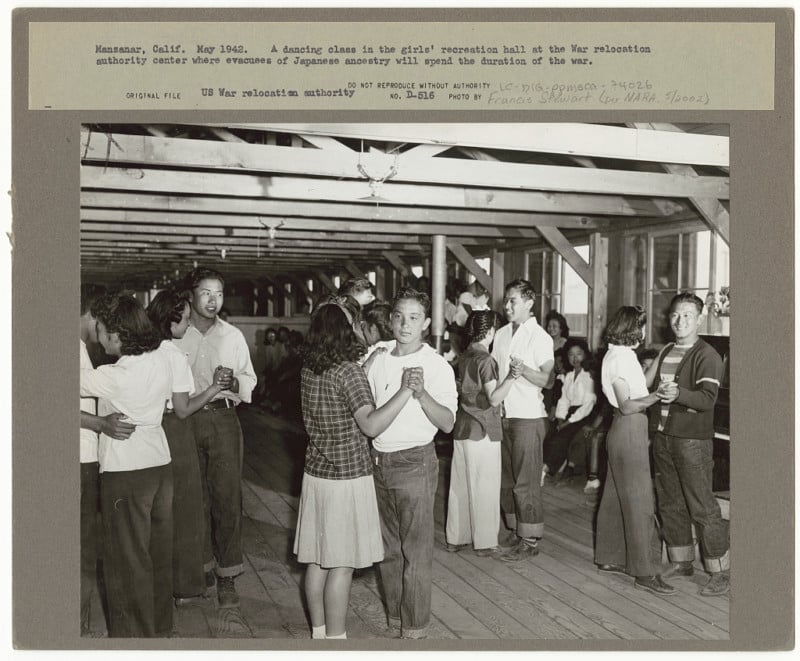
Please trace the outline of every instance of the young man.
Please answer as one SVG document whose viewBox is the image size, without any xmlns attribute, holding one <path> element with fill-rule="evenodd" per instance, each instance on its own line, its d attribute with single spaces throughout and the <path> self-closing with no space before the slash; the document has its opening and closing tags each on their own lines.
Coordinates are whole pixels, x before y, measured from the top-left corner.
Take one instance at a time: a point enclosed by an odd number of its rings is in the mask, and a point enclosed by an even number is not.
<svg viewBox="0 0 800 661">
<path fill-rule="evenodd" d="M 518 539 L 515 546 L 499 558 L 507 563 L 538 555 L 538 540 L 544 535 L 543 504 L 540 492 L 540 480 L 543 464 L 543 440 L 547 431 L 547 414 L 543 401 L 542 388 L 551 386 L 554 361 L 553 339 L 537 322 L 532 310 L 536 297 L 530 281 L 519 279 L 506 284 L 503 310 L 510 323 L 497 330 L 492 353 L 499 366 L 498 380 L 502 381 L 510 371 L 511 361 L 523 363 L 521 378 L 515 380 L 503 406 L 502 468 L 501 485 L 501 507 L 508 527 L 515 531 Z"/>
<path fill-rule="evenodd" d="M 80 606 L 81 636 L 97 637 L 101 633 L 90 629 L 90 603 L 97 586 L 97 548 L 98 544 L 97 521 L 99 510 L 99 473 L 98 452 L 99 434 L 102 433 L 116 440 L 126 440 L 134 430 L 135 426 L 123 420 L 124 416 L 120 413 L 112 413 L 106 416 L 97 416 L 97 399 L 90 397 L 81 397 L 80 450 L 81 489 L 80 493 L 81 573 Z M 92 304 L 106 292 L 103 288 L 85 284 L 81 288 L 80 345 L 80 369 L 93 369 L 86 343 L 98 344 L 97 323 L 91 311 Z"/>
<path fill-rule="evenodd" d="M 243 571 L 241 540 L 241 495 L 242 433 L 235 407 L 243 401 L 250 403 L 256 379 L 246 340 L 240 331 L 217 316 L 223 305 L 224 280 L 222 275 L 213 269 L 198 267 L 188 274 L 186 282 L 190 295 L 190 325 L 183 338 L 173 342 L 187 354 L 195 382 L 195 392 L 202 392 L 213 383 L 215 369 L 221 365 L 229 370 L 227 386 L 217 397 L 189 418 L 197 446 L 202 480 L 206 528 L 204 556 L 207 585 L 212 588 L 217 578 L 219 603 L 221 607 L 238 607 L 239 599 L 235 589 L 234 578 Z"/>
<path fill-rule="evenodd" d="M 712 492 L 714 409 L 723 372 L 722 360 L 716 350 L 700 338 L 698 329 L 703 317 L 704 302 L 692 292 L 682 292 L 673 298 L 670 305 L 670 325 L 676 340 L 674 344 L 668 344 L 659 356 L 657 382 L 667 395 L 662 399 L 661 414 L 654 440 L 653 449 L 658 507 L 672 565 L 662 576 L 692 576 L 694 549 L 692 530 L 693 522 L 700 541 L 705 568 L 712 575 L 699 594 L 706 596 L 722 595 L 729 591 L 729 554 L 728 523 L 722 518 L 719 505 Z"/>
<path fill-rule="evenodd" d="M 430 323 L 430 300 L 427 294 L 405 287 L 397 293 L 390 318 L 395 341 L 394 346 L 376 357 L 368 376 L 376 407 L 380 407 L 396 393 L 404 382 L 408 382 L 414 394 L 387 430 L 373 440 L 374 477 L 380 515 L 385 558 L 379 567 L 386 597 L 389 626 L 404 638 L 425 638 L 430 620 L 434 519 L 433 509 L 438 479 L 438 465 L 433 439 L 438 429 L 449 433 L 453 428 L 457 406 L 457 394 L 453 369 L 432 347 L 423 343 L 422 335 Z"/>
</svg>

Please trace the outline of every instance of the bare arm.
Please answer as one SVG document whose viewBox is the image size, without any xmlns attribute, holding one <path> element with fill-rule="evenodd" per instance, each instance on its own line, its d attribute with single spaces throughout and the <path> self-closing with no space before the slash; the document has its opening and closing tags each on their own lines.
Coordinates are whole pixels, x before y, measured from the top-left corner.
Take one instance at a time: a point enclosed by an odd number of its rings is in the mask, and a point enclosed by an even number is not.
<svg viewBox="0 0 800 661">
<path fill-rule="evenodd" d="M 366 436 L 373 438 L 379 435 L 388 428 L 411 397 L 413 392 L 404 380 L 404 384 L 387 403 L 377 409 L 373 406 L 363 406 L 354 413 L 354 418 L 359 428 Z"/>
<path fill-rule="evenodd" d="M 127 440 L 135 429 L 135 425 L 128 422 L 123 421 L 124 415 L 121 413 L 112 413 L 105 416 L 98 416 L 87 412 L 81 411 L 81 428 L 88 429 L 97 433 L 101 433 L 115 440 Z"/>
<path fill-rule="evenodd" d="M 534 385 L 543 388 L 549 388 L 553 385 L 555 377 L 553 369 L 554 361 L 550 360 L 541 365 L 541 369 L 537 370 L 523 363 L 522 368 L 521 376 Z"/>
<path fill-rule="evenodd" d="M 658 394 L 654 392 L 640 398 L 630 399 L 630 390 L 629 385 L 623 378 L 617 378 L 612 385 L 619 407 L 620 412 L 624 415 L 630 415 L 636 413 L 643 412 L 653 404 L 659 401 Z"/>
<path fill-rule="evenodd" d="M 224 389 L 216 383 L 210 386 L 200 394 L 190 398 L 187 392 L 172 393 L 172 401 L 174 410 L 178 418 L 185 419 L 210 402 L 218 394 Z"/>
</svg>

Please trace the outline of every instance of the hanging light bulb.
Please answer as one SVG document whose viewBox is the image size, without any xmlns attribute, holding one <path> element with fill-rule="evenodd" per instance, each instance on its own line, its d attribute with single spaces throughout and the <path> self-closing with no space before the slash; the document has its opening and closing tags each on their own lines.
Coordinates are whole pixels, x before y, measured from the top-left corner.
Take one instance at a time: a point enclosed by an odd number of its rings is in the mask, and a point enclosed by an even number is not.
<svg viewBox="0 0 800 661">
<path fill-rule="evenodd" d="M 268 242 L 267 244 L 270 249 L 274 249 L 276 246 L 276 241 L 277 229 L 274 227 L 268 227 Z"/>
</svg>

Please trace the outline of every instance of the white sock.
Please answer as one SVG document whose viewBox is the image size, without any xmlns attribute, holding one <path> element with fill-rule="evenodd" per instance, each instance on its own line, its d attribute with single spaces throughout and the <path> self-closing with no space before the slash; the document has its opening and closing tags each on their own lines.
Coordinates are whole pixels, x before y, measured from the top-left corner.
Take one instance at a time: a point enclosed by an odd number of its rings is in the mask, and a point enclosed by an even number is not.
<svg viewBox="0 0 800 661">
<path fill-rule="evenodd" d="M 342 634 L 331 636 L 326 634 L 325 638 L 330 639 L 347 639 L 346 632 L 340 633 Z"/>
<path fill-rule="evenodd" d="M 325 630 L 325 625 L 320 625 L 322 626 L 314 627 L 312 625 L 312 639 L 326 639 Z"/>
</svg>

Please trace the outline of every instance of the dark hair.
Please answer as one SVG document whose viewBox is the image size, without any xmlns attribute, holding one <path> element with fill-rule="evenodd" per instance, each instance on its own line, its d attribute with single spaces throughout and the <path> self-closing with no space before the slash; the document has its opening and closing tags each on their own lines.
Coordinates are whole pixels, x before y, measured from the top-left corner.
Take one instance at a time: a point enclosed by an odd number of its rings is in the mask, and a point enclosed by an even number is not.
<svg viewBox="0 0 800 661">
<path fill-rule="evenodd" d="M 587 342 L 579 338 L 570 338 L 562 348 L 563 356 L 564 368 L 566 372 L 572 371 L 574 367 L 569 363 L 568 356 L 569 350 L 573 347 L 578 347 L 584 352 L 584 360 L 581 368 L 588 372 L 591 372 L 590 366 L 591 366 L 592 355 L 589 349 Z"/>
<path fill-rule="evenodd" d="M 426 318 L 430 316 L 431 299 L 427 293 L 419 291 L 411 287 L 406 286 L 399 289 L 396 294 L 392 306 L 392 310 L 400 300 L 407 299 L 412 299 L 417 301 L 423 307 Z"/>
<path fill-rule="evenodd" d="M 89 312 L 94 301 L 106 294 L 106 288 L 101 285 L 86 283 L 81 285 L 80 290 L 81 305 L 80 316 L 82 316 Z"/>
<path fill-rule="evenodd" d="M 463 280 L 457 278 L 447 283 L 445 290 L 446 298 L 456 304 L 461 293 L 465 291 L 467 287 Z"/>
<path fill-rule="evenodd" d="M 154 327 L 160 334 L 163 339 L 172 339 L 171 324 L 180 322 L 186 305 L 188 304 L 188 298 L 185 292 L 179 292 L 173 289 L 166 289 L 161 291 L 155 296 L 146 309 L 146 313 Z"/>
<path fill-rule="evenodd" d="M 681 292 L 674 296 L 671 301 L 668 309 L 670 314 L 674 310 L 677 305 L 681 303 L 690 303 L 695 305 L 698 311 L 698 314 L 702 314 L 705 306 L 704 301 L 692 292 L 684 291 L 686 292 Z"/>
<path fill-rule="evenodd" d="M 484 296 L 489 297 L 489 290 L 487 289 L 476 279 L 467 287 L 467 291 L 475 297 Z"/>
<path fill-rule="evenodd" d="M 547 313 L 544 322 L 545 329 L 550 320 L 555 320 L 559 323 L 560 329 L 560 335 L 565 338 L 569 338 L 570 330 L 565 317 L 555 310 L 552 310 Z"/>
<path fill-rule="evenodd" d="M 496 327 L 496 316 L 494 311 L 490 310 L 473 310 L 468 316 L 464 327 L 468 344 L 482 340 L 487 336 L 489 330 Z"/>
<path fill-rule="evenodd" d="M 361 292 L 371 290 L 373 286 L 371 282 L 366 278 L 349 278 L 339 287 L 338 294 L 340 296 L 349 295 L 354 296 Z"/>
<path fill-rule="evenodd" d="M 392 309 L 392 305 L 386 301 L 374 300 L 364 307 L 362 313 L 362 322 L 368 326 L 374 325 L 377 329 L 381 340 L 385 341 L 393 339 L 393 334 L 391 326 L 390 317 Z"/>
<path fill-rule="evenodd" d="M 138 355 L 157 349 L 162 340 L 157 330 L 153 326 L 144 309 L 137 299 L 126 293 L 108 294 L 96 300 L 91 309 L 93 316 L 106 327 L 107 332 L 118 334 L 121 346 L 120 351 L 121 355 Z"/>
<path fill-rule="evenodd" d="M 530 300 L 535 301 L 535 291 L 533 285 L 529 280 L 521 279 L 516 279 L 506 284 L 504 292 L 507 294 L 512 289 L 519 291 L 521 297 Z"/>
<path fill-rule="evenodd" d="M 224 289 L 224 278 L 220 272 L 214 269 L 206 267 L 197 267 L 187 274 L 184 279 L 184 286 L 186 290 L 193 291 L 203 279 L 215 279 L 219 281 Z"/>
<path fill-rule="evenodd" d="M 641 331 L 645 324 L 647 319 L 646 312 L 639 306 L 622 306 L 615 313 L 607 325 L 604 335 L 606 343 L 632 347 L 642 342 L 642 335 Z"/>
<path fill-rule="evenodd" d="M 659 350 L 652 348 L 648 348 L 637 351 L 637 357 L 640 363 L 646 360 L 650 359 L 655 360 L 659 354 Z"/>
<path fill-rule="evenodd" d="M 304 342 L 299 351 L 303 358 L 304 366 L 318 375 L 344 362 L 357 362 L 366 352 L 366 348 L 357 336 L 352 325 L 360 320 L 360 307 L 355 299 L 349 297 L 331 297 L 322 300 L 312 314 L 308 333 Z M 347 314 L 351 315 L 349 320 Z"/>
</svg>

